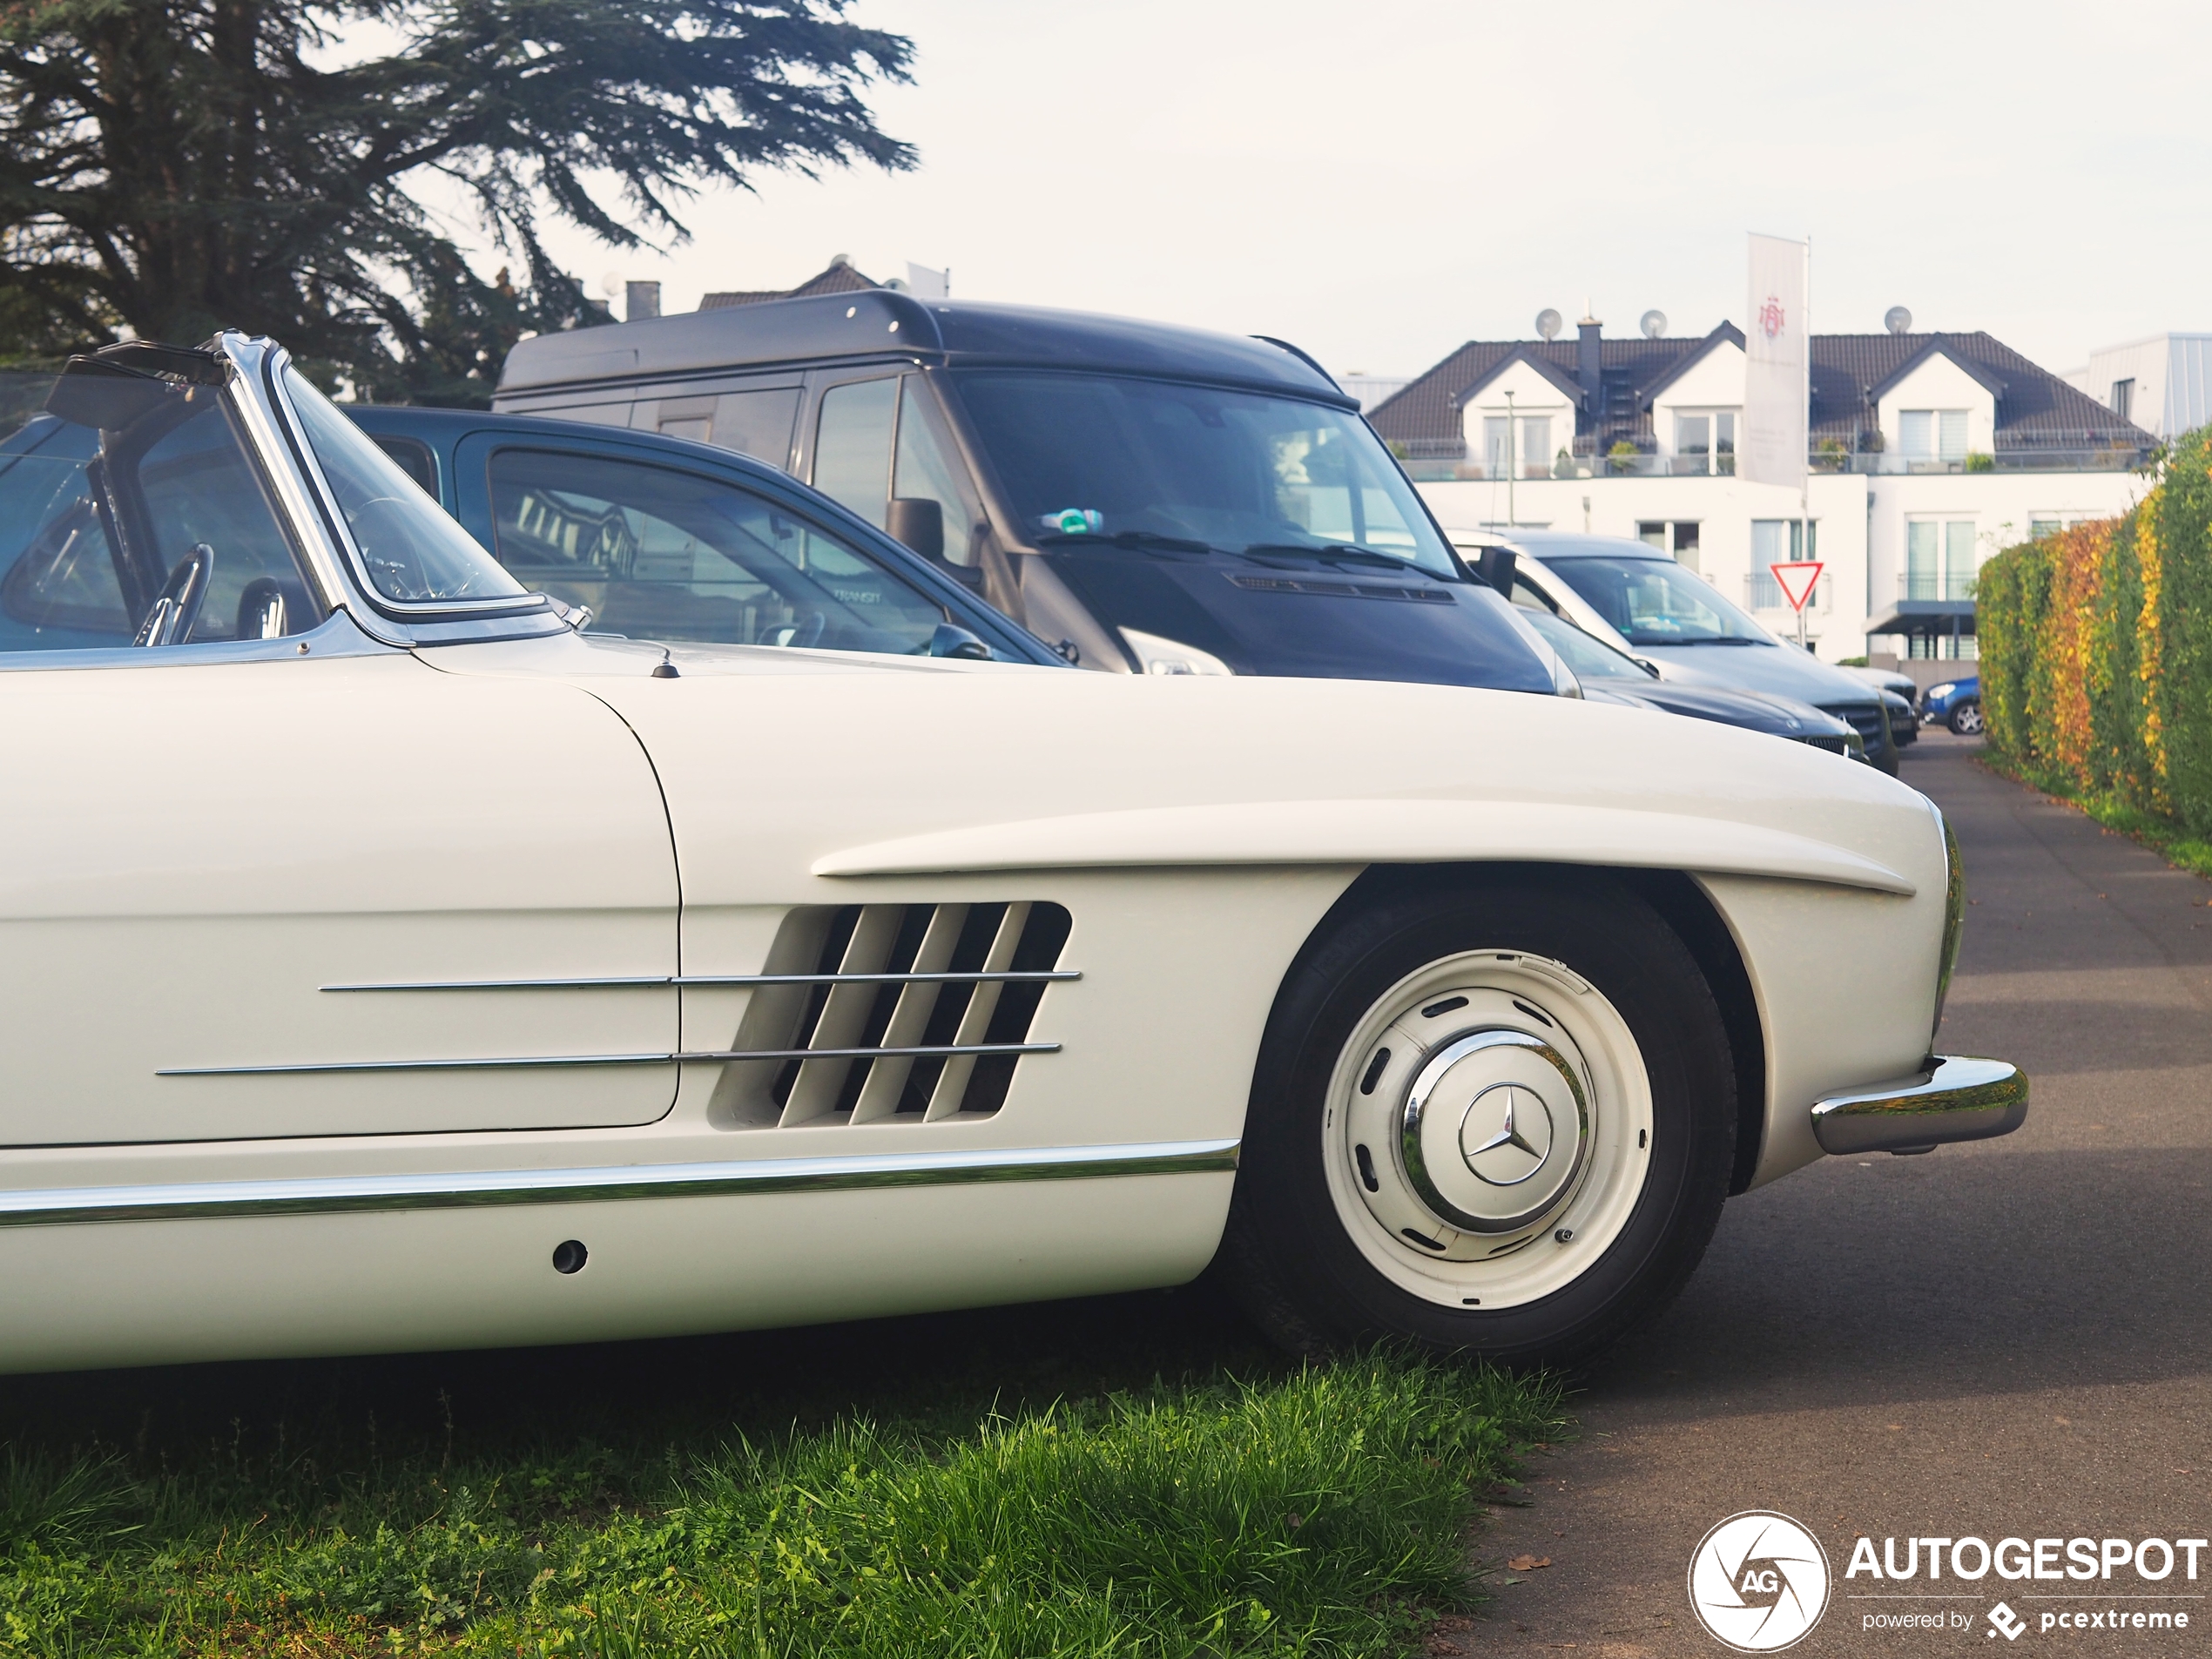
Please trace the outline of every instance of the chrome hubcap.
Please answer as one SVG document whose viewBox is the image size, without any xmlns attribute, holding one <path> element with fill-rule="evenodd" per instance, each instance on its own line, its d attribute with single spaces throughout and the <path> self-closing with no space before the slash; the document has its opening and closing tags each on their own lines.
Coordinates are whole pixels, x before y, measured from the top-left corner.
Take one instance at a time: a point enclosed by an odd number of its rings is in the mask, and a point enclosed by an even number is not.
<svg viewBox="0 0 2212 1659">
<path fill-rule="evenodd" d="M 1408 1183 L 1437 1219 L 1460 1231 L 1486 1234 L 1516 1232 L 1542 1216 L 1578 1173 L 1588 1136 L 1588 1105 L 1581 1082 L 1558 1051 L 1541 1039 L 1518 1029 L 1492 1028 L 1459 1034 L 1434 1049 L 1411 1082 L 1399 1113 L 1399 1148 Z"/>
<path fill-rule="evenodd" d="M 1634 1208 L 1649 1163 L 1649 1090 L 1633 1036 L 1605 996 L 1565 965 L 1514 951 L 1478 949 L 1430 963 L 1381 995 L 1348 1035 L 1333 1072 L 1325 1135 L 1332 1195 L 1357 1245 L 1370 1263 L 1404 1289 L 1450 1307 L 1503 1308 L 1542 1297 L 1570 1282 L 1608 1249 Z"/>
</svg>

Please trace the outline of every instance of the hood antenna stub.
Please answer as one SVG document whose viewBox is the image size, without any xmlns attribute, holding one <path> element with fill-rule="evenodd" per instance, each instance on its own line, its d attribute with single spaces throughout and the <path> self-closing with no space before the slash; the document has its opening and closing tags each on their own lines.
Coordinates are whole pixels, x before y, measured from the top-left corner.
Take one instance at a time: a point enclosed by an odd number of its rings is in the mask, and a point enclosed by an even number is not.
<svg viewBox="0 0 2212 1659">
<path fill-rule="evenodd" d="M 650 677 L 665 679 L 681 677 L 679 671 L 671 659 L 670 648 L 664 647 L 662 659 L 651 671 Z"/>
</svg>

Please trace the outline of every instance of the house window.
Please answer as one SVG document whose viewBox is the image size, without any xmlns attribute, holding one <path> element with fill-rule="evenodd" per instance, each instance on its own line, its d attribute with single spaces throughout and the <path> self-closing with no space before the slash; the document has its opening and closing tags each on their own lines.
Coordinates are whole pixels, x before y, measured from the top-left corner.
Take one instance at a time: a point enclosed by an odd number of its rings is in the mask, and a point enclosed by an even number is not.
<svg viewBox="0 0 2212 1659">
<path fill-rule="evenodd" d="M 1907 461 L 1962 462 L 1967 452 L 1967 411 L 1964 409 L 1905 410 L 1900 412 L 1900 447 Z"/>
<path fill-rule="evenodd" d="M 1679 522 L 1673 524 L 1673 551 L 1678 562 L 1694 573 L 1700 569 L 1700 523 L 1695 521 Z"/>
<path fill-rule="evenodd" d="M 1550 475 L 1553 459 L 1550 442 L 1551 416 L 1546 415 L 1521 418 L 1519 460 L 1526 477 L 1547 477 Z"/>
<path fill-rule="evenodd" d="M 1676 416 L 1674 469 L 1677 474 L 1734 473 L 1737 412 L 1731 409 L 1680 414 Z"/>
<path fill-rule="evenodd" d="M 1485 416 L 1484 421 L 1484 465 L 1486 476 L 1494 479 L 1508 475 L 1511 465 L 1512 423 L 1508 416 Z"/>
<path fill-rule="evenodd" d="M 2033 515 L 2029 520 L 2028 535 L 2030 540 L 2037 540 L 2080 525 L 2095 515 L 2069 511 L 2055 511 Z"/>
<path fill-rule="evenodd" d="M 1665 550 L 1667 544 L 1667 523 L 1663 521 L 1642 521 L 1637 523 L 1637 537 L 1654 549 Z"/>
<path fill-rule="evenodd" d="M 1978 569 L 1976 528 L 1973 520 L 1916 519 L 1906 523 L 1905 597 L 1910 600 L 1963 599 L 1973 597 Z"/>
<path fill-rule="evenodd" d="M 2118 380 L 2113 383 L 2108 401 L 2113 411 L 2123 420 L 2132 419 L 2131 409 L 2134 381 L 2132 378 Z"/>
<path fill-rule="evenodd" d="M 1817 521 L 1757 520 L 1752 522 L 1752 569 L 1750 588 L 1752 607 L 1756 610 L 1787 610 L 1789 603 L 1768 567 L 1777 563 L 1802 563 L 1817 557 Z"/>
</svg>

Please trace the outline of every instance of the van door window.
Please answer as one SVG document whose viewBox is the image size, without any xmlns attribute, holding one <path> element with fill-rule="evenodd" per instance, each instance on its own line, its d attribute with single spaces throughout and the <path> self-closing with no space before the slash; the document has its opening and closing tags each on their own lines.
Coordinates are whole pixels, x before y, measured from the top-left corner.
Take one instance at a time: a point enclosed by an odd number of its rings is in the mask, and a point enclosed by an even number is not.
<svg viewBox="0 0 2212 1659">
<path fill-rule="evenodd" d="M 979 559 L 978 540 L 984 525 L 963 467 L 920 374 L 909 374 L 902 379 L 892 491 L 894 498 L 933 500 L 938 502 L 942 515 L 944 557 L 957 564 L 974 564 Z"/>
<path fill-rule="evenodd" d="M 781 469 L 787 468 L 801 395 L 800 387 L 728 393 L 718 399 L 713 418 L 712 441 L 723 448 L 731 448 Z"/>
<path fill-rule="evenodd" d="M 886 526 L 892 444 L 899 383 L 895 377 L 838 385 L 824 393 L 819 415 L 812 482 L 818 489 L 880 529 Z"/>
</svg>

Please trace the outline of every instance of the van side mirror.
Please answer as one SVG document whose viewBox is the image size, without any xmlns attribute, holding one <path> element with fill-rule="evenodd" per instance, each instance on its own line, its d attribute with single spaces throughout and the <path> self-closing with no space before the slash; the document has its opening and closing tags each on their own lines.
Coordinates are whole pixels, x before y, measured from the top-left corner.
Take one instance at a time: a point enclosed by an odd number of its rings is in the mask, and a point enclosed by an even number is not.
<svg viewBox="0 0 2212 1659">
<path fill-rule="evenodd" d="M 942 505 L 933 498 L 898 497 L 890 500 L 886 529 L 890 536 L 913 551 L 933 561 L 941 563 L 945 561 L 945 535 Z"/>
<path fill-rule="evenodd" d="M 1517 557 L 1513 549 L 1493 545 L 1482 548 L 1474 564 L 1479 578 L 1511 601 Z"/>
</svg>

